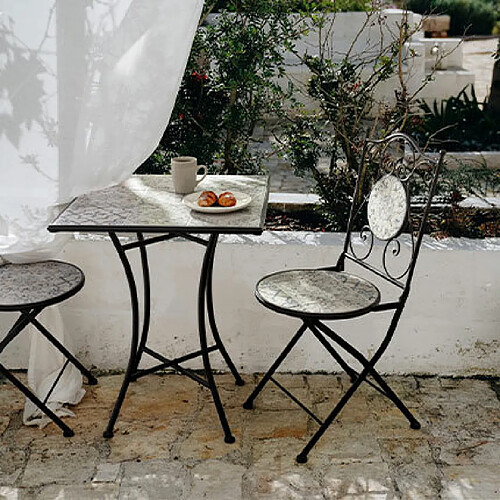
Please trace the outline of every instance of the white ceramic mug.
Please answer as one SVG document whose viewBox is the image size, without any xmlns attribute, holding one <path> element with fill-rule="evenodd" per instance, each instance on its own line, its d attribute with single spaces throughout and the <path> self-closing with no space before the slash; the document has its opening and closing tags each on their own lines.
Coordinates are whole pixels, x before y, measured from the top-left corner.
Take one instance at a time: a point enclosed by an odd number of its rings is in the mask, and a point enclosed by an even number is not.
<svg viewBox="0 0 500 500">
<path fill-rule="evenodd" d="M 206 177 L 207 173 L 206 166 L 197 164 L 197 157 L 183 156 L 181 157 L 172 158 L 171 163 L 171 171 L 175 192 L 181 194 L 192 193 L 197 185 Z M 203 171 L 201 177 L 197 177 L 197 173 L 201 168 Z"/>
</svg>

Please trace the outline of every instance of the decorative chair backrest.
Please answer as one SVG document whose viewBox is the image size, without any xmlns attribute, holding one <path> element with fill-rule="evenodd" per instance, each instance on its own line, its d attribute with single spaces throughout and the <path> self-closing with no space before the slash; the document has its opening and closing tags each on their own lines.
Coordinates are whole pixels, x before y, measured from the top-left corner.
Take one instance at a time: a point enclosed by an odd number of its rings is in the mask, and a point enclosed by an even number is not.
<svg viewBox="0 0 500 500">
<path fill-rule="evenodd" d="M 422 241 L 423 233 L 445 152 L 441 152 L 438 159 L 432 158 L 422 152 L 412 138 L 402 133 L 395 133 L 381 140 L 367 140 L 364 145 L 355 192 L 351 209 L 344 248 L 339 260 L 339 267 L 343 269 L 346 258 L 375 273 L 380 277 L 404 290 L 407 294 Z"/>
</svg>

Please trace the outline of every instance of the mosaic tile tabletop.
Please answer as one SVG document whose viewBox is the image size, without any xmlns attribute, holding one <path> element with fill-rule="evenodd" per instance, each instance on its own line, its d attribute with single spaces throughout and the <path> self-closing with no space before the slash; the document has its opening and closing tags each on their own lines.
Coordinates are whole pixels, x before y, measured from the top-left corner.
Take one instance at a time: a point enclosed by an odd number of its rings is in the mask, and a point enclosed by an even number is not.
<svg viewBox="0 0 500 500">
<path fill-rule="evenodd" d="M 378 304 L 380 299 L 380 293 L 376 286 L 366 280 L 344 272 L 312 269 L 295 269 L 276 273 L 263 278 L 257 285 L 256 294 L 261 301 L 283 310 L 314 316 L 332 317 L 349 315 L 366 310 Z"/>
<path fill-rule="evenodd" d="M 81 284 L 84 279 L 83 273 L 76 267 L 67 263 L 55 261 L 46 261 L 37 263 L 21 264 L 8 264 L 0 267 L 0 309 L 7 309 L 17 306 L 38 304 L 55 299 L 68 293 Z"/>
<path fill-rule="evenodd" d="M 193 211 L 181 202 L 184 195 L 174 193 L 171 175 L 146 176 L 133 176 L 122 184 L 97 191 L 76 198 L 48 228 L 52 232 L 69 231 L 164 232 L 170 231 L 207 233 L 219 231 L 225 233 L 261 233 L 263 228 L 269 191 L 269 180 L 268 176 L 210 175 L 197 186 L 196 191 L 212 190 L 219 194 L 224 191 L 236 191 L 248 194 L 252 197 L 251 205 L 239 211 L 222 214 L 208 214 Z"/>
</svg>

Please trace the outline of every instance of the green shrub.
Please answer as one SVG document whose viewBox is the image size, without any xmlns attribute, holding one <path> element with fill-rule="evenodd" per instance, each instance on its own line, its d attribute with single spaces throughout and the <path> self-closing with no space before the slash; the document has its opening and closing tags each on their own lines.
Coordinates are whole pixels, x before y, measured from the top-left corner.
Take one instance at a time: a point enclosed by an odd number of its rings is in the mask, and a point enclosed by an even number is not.
<svg viewBox="0 0 500 500">
<path fill-rule="evenodd" d="M 500 150 L 500 120 L 486 108 L 485 103 L 478 102 L 472 86 L 469 97 L 466 87 L 457 95 L 442 101 L 439 106 L 435 100 L 432 106 L 420 101 L 420 109 L 424 112 L 422 117 L 413 117 L 409 124 L 407 132 L 415 136 L 421 144 L 428 144 L 430 150 L 467 151 Z"/>
<path fill-rule="evenodd" d="M 407 9 L 413 12 L 420 14 L 430 14 L 433 10 L 433 0 L 407 0 L 405 5 Z"/>
<path fill-rule="evenodd" d="M 407 0 L 406 5 L 408 9 L 414 12 L 422 14 L 446 14 L 450 15 L 451 21 L 449 35 L 456 36 L 460 36 L 464 34 L 471 35 L 490 35 L 495 25 L 498 15 L 498 0 Z"/>
<path fill-rule="evenodd" d="M 377 133 L 369 123 L 370 111 L 376 103 L 375 90 L 378 84 L 387 80 L 397 72 L 396 62 L 398 53 L 408 34 L 400 33 L 400 37 L 395 37 L 388 47 L 374 58 L 363 58 L 356 61 L 348 56 L 339 61 L 334 61 L 323 51 L 317 56 L 305 56 L 301 61 L 307 66 L 311 73 L 307 88 L 308 99 L 313 99 L 318 109 L 314 112 L 303 112 L 291 117 L 285 126 L 280 141 L 285 147 L 286 155 L 296 174 L 300 176 L 311 174 L 316 184 L 315 189 L 320 198 L 321 211 L 329 221 L 330 228 L 339 231 L 345 230 L 361 156 L 363 142 L 367 135 Z M 393 126 L 398 126 L 399 108 L 392 113 L 387 112 L 395 121 Z M 373 23 L 380 22 L 381 17 L 372 13 Z M 327 164 L 319 164 L 320 157 L 329 158 Z"/>
<path fill-rule="evenodd" d="M 288 0 L 285 4 L 286 9 L 290 12 L 335 12 L 358 11 L 368 11 L 371 7 L 371 0 Z M 236 10 L 245 10 L 248 0 L 216 0 L 213 12 L 225 10 L 233 11 Z M 273 3 L 273 0 L 261 0 L 264 2 Z"/>
<path fill-rule="evenodd" d="M 292 10 L 298 11 L 317 12 L 345 12 L 364 11 L 368 11 L 371 9 L 372 5 L 370 0 L 299 0 L 293 0 L 291 4 Z"/>
<path fill-rule="evenodd" d="M 288 15 L 288 0 L 235 0 L 227 2 L 237 10 L 225 10 L 218 15 L 217 22 L 203 24 L 198 28 L 184 76 L 170 120 L 162 138 L 159 151 L 142 166 L 140 172 L 145 173 L 158 172 L 164 159 L 166 164 L 171 156 L 185 155 L 196 156 L 200 163 L 207 165 L 211 172 L 234 174 L 239 173 L 258 173 L 262 171 L 265 157 L 271 154 L 271 149 L 255 148 L 254 129 L 266 118 L 278 122 L 285 117 L 284 102 L 294 102 L 291 96 L 292 86 L 283 88 L 278 85 L 277 78 L 285 74 L 284 59 L 286 51 L 293 49 L 294 43 L 306 29 L 301 17 L 297 20 Z M 207 2 L 205 14 L 211 11 Z"/>
<path fill-rule="evenodd" d="M 497 13 L 494 4 L 482 0 L 436 0 L 435 5 L 437 12 L 449 14 L 451 19 L 449 35 L 455 35 L 487 35 L 491 34 L 496 20 Z"/>
</svg>

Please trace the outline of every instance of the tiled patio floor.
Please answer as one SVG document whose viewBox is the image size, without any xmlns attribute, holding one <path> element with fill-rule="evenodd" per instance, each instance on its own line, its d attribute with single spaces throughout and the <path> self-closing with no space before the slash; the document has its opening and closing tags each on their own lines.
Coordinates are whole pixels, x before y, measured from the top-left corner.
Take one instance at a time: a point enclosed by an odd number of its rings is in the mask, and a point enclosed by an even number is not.
<svg viewBox="0 0 500 500">
<path fill-rule="evenodd" d="M 231 445 L 224 444 L 218 420 L 207 391 L 186 378 L 174 375 L 145 377 L 131 386 L 113 439 L 105 440 L 102 435 L 110 407 L 118 391 L 121 376 L 100 377 L 98 386 L 90 387 L 83 401 L 76 409 L 77 417 L 67 421 L 76 431 L 75 438 L 64 438 L 52 423 L 43 430 L 23 426 L 21 422 L 22 399 L 10 384 L 0 384 L 0 498 L 4 499 L 115 499 L 246 499 L 413 498 L 500 499 L 500 381 L 411 377 L 390 377 L 389 381 L 423 423 L 421 431 L 411 430 L 399 412 L 368 386 L 362 388 L 312 452 L 306 465 L 297 465 L 293 460 L 317 425 L 272 386 L 257 400 L 255 411 L 242 410 L 241 404 L 255 383 L 254 377 L 248 376 L 244 387 L 236 387 L 227 375 L 218 376 L 222 395 L 237 442 Z M 281 375 L 280 380 L 323 415 L 329 410 L 347 384 L 347 378 L 335 375 Z"/>
</svg>

